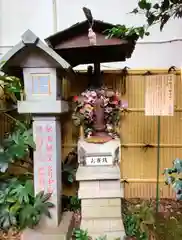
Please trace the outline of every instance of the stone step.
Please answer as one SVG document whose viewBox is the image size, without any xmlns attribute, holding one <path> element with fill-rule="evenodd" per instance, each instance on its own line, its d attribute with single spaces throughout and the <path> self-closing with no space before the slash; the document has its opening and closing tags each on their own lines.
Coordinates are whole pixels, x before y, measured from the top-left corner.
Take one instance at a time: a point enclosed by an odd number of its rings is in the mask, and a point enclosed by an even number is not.
<svg viewBox="0 0 182 240">
<path fill-rule="evenodd" d="M 64 212 L 62 216 L 62 218 L 61 222 L 59 226 L 54 228 L 50 228 L 43 226 L 40 227 L 36 229 L 30 230 L 32 229 L 27 229 L 22 233 L 21 240 L 62 240 L 66 240 L 71 239 L 72 231 L 74 226 L 73 225 L 73 213 L 71 212 Z"/>
</svg>

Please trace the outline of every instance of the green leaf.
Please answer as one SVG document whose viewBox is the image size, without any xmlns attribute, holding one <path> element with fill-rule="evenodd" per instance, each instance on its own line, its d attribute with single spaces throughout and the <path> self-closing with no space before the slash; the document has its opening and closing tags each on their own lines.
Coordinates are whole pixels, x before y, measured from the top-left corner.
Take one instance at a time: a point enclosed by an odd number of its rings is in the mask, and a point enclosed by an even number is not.
<svg viewBox="0 0 182 240">
<path fill-rule="evenodd" d="M 27 180 L 25 184 L 25 188 L 28 194 L 33 197 L 34 195 L 34 190 L 33 181 L 31 180 Z"/>
<path fill-rule="evenodd" d="M 22 229 L 26 227 L 26 226 L 31 227 L 32 227 L 34 219 L 34 218 L 37 214 L 37 211 L 33 208 L 35 207 L 29 204 L 26 204 L 21 210 L 19 215 L 20 223 L 20 228 Z"/>
<path fill-rule="evenodd" d="M 15 203 L 15 204 L 10 207 L 10 212 L 14 214 L 17 214 L 19 211 L 23 206 L 18 202 Z"/>
<path fill-rule="evenodd" d="M 73 175 L 69 174 L 68 179 L 69 182 L 72 183 L 73 183 L 74 179 L 73 180 Z"/>
<path fill-rule="evenodd" d="M 43 203 L 48 201 L 50 198 L 52 194 L 51 193 L 47 193 L 43 195 L 41 199 L 41 200 Z"/>
<path fill-rule="evenodd" d="M 149 26 L 151 26 L 156 20 L 156 16 L 152 13 L 148 13 L 147 20 Z"/>
<path fill-rule="evenodd" d="M 160 7 L 158 3 L 155 3 L 153 6 L 154 9 L 159 9 Z"/>
<path fill-rule="evenodd" d="M 182 171 L 182 160 L 181 160 L 178 158 L 176 158 L 173 163 L 175 170 L 176 168 L 177 173 L 181 173 Z"/>
<path fill-rule="evenodd" d="M 20 204 L 27 203 L 31 202 L 30 201 L 30 196 L 33 196 L 33 184 L 29 180 L 24 184 L 26 185 L 18 184 L 10 193 L 10 195 L 16 197 Z"/>
<path fill-rule="evenodd" d="M 161 31 L 162 31 L 164 26 L 168 21 L 170 19 L 170 15 L 166 14 L 164 14 L 161 19 L 160 30 Z"/>
<path fill-rule="evenodd" d="M 10 229 L 9 228 L 14 226 L 15 228 L 16 223 L 17 223 L 15 215 L 11 212 L 10 213 L 9 206 L 7 205 L 3 205 L 0 209 L 0 228 L 6 230 Z"/>
<path fill-rule="evenodd" d="M 170 1 L 168 0 L 163 0 L 161 3 L 161 7 L 160 7 L 162 12 L 163 12 L 167 10 L 168 10 L 170 3 Z"/>
<path fill-rule="evenodd" d="M 182 180 L 178 179 L 178 181 L 177 179 L 173 185 L 173 187 L 176 192 L 177 193 L 182 190 Z"/>
<path fill-rule="evenodd" d="M 28 149 L 26 145 L 22 144 L 23 145 L 17 144 L 15 145 L 10 146 L 8 150 L 9 152 L 10 155 L 11 153 L 11 158 L 13 159 L 17 158 L 18 159 L 22 159 L 27 155 L 28 151 Z"/>
<path fill-rule="evenodd" d="M 6 196 L 7 197 L 5 193 L 2 191 L 0 191 L 0 204 L 4 204 L 6 200 Z"/>
<path fill-rule="evenodd" d="M 5 162 L 4 163 L 0 162 L 0 172 L 5 173 L 8 168 L 9 164 Z"/>
<path fill-rule="evenodd" d="M 44 191 L 40 191 L 39 194 L 38 192 L 35 198 L 37 199 L 41 199 L 44 195 Z"/>
<path fill-rule="evenodd" d="M 168 185 L 173 184 L 175 180 L 175 177 L 171 176 L 167 176 L 165 183 Z"/>
<path fill-rule="evenodd" d="M 133 11 L 129 13 L 137 14 L 139 12 L 137 7 L 136 9 L 135 7 L 135 9 L 133 9 Z"/>
<path fill-rule="evenodd" d="M 182 200 L 182 192 L 178 192 L 180 193 L 176 193 L 176 196 L 177 200 Z"/>
<path fill-rule="evenodd" d="M 20 125 L 18 122 L 19 128 L 20 129 L 18 129 L 10 135 L 9 136 L 7 140 L 6 138 L 5 145 L 8 155 L 10 159 L 23 159 L 27 155 L 29 151 L 29 147 L 35 149 L 35 144 L 33 140 L 33 136 L 32 129 L 26 130 L 24 125 Z"/>
<path fill-rule="evenodd" d="M 151 3 L 146 0 L 140 0 L 138 3 L 139 8 L 143 10 L 145 9 L 148 10 L 151 8 Z"/>
<path fill-rule="evenodd" d="M 138 31 L 138 35 L 142 38 L 143 38 L 145 31 L 144 27 L 139 28 L 137 29 Z M 116 117 L 119 117 L 117 113 Z M 118 120 L 119 120 L 119 119 L 118 118 Z"/>
<path fill-rule="evenodd" d="M 17 200 L 17 198 L 13 196 L 7 196 L 6 201 L 8 203 L 15 203 Z"/>
<path fill-rule="evenodd" d="M 8 152 L 1 149 L 0 154 L 0 172 L 4 172 L 2 173 L 6 172 L 6 171 L 8 167 L 10 162 L 11 164 L 12 160 L 12 159 Z"/>
<path fill-rule="evenodd" d="M 40 193 L 36 195 L 34 203 L 34 207 L 38 209 L 42 207 L 43 206 L 47 206 L 47 208 L 49 204 L 47 205 L 44 204 L 46 203 L 49 198 L 50 200 L 50 198 L 52 194 L 50 193 L 44 194 L 43 190 L 41 193 L 40 191 Z"/>
<path fill-rule="evenodd" d="M 33 148 L 34 150 L 35 148 L 35 143 L 33 139 L 33 133 L 32 129 L 28 129 L 30 130 L 25 131 L 22 136 L 24 140 L 24 143 Z"/>
<path fill-rule="evenodd" d="M 50 202 L 46 202 L 45 205 L 47 208 L 54 208 L 56 206 L 54 204 Z"/>
</svg>

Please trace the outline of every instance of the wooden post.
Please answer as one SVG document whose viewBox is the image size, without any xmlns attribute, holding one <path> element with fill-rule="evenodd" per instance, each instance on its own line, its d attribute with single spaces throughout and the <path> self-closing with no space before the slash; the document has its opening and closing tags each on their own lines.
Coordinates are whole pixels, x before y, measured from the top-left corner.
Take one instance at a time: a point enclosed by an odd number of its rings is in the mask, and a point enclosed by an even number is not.
<svg viewBox="0 0 182 240">
<path fill-rule="evenodd" d="M 100 68 L 100 63 L 96 62 L 94 64 L 94 83 L 93 84 L 95 88 L 100 88 L 102 85 L 101 73 Z"/>
</svg>

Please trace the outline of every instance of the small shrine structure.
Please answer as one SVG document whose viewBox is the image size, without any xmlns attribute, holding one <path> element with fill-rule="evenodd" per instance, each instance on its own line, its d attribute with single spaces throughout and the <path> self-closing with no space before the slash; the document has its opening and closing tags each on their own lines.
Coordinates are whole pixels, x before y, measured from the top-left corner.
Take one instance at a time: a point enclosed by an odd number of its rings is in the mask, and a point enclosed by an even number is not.
<svg viewBox="0 0 182 240">
<path fill-rule="evenodd" d="M 131 56 L 136 44 L 137 36 L 133 36 L 133 39 L 123 40 L 117 37 L 109 38 L 106 37 L 105 30 L 115 27 L 114 25 L 93 19 L 90 9 L 85 9 L 87 20 L 74 25 L 45 39 L 47 43 L 55 52 L 61 56 L 73 67 L 82 64 L 94 64 L 94 69 L 88 67 L 88 74 L 89 84 L 87 93 L 83 92 L 81 97 L 85 96 L 92 91 L 95 96 L 94 103 L 89 106 L 93 109 L 93 135 L 91 138 L 84 135 L 79 140 L 77 145 L 79 166 L 77 171 L 76 178 L 79 183 L 79 190 L 78 195 L 81 200 L 81 213 L 82 217 L 81 224 L 81 229 L 87 229 L 90 236 L 97 237 L 105 235 L 110 239 L 115 239 L 117 238 L 124 239 L 125 235 L 121 212 L 121 199 L 123 196 L 123 187 L 120 181 L 121 177 L 120 168 L 120 139 L 117 137 L 111 138 L 106 131 L 104 109 L 104 99 L 108 94 L 107 90 L 102 89 L 103 85 L 103 79 L 100 68 L 100 64 L 104 62 L 109 62 L 124 61 Z"/>
</svg>

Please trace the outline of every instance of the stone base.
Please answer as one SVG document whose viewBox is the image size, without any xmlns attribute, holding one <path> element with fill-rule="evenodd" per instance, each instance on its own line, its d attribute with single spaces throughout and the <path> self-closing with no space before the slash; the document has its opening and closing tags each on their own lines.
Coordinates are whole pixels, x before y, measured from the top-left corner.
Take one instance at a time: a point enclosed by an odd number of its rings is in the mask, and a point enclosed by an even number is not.
<svg viewBox="0 0 182 240">
<path fill-rule="evenodd" d="M 81 201 L 81 213 L 82 217 L 81 224 L 81 229 L 87 230 L 89 235 L 94 239 L 100 237 L 107 236 L 107 240 L 110 239 L 112 240 L 118 238 L 124 240 L 125 238 L 125 230 L 123 224 L 121 210 L 121 198 L 123 195 L 123 187 L 120 182 L 120 168 L 116 165 L 111 166 L 96 166 L 98 167 L 79 166 L 77 172 L 76 177 L 79 182 L 79 190 L 78 194 Z"/>
<path fill-rule="evenodd" d="M 99 219 L 92 218 L 88 219 L 83 219 L 81 222 L 81 229 L 87 229 L 88 231 L 89 236 L 90 236 L 94 239 L 105 236 L 107 237 L 107 240 L 112 240 L 118 238 L 122 240 L 126 239 L 125 238 L 125 232 L 122 219 L 120 218 L 101 218 Z"/>
<path fill-rule="evenodd" d="M 100 236 L 106 235 L 108 240 L 109 239 L 113 239 L 112 240 L 117 238 L 124 239 L 125 233 L 125 232 L 122 219 L 121 210 L 121 198 L 117 197 L 119 198 L 110 198 L 82 199 L 81 202 L 82 217 L 81 226 L 82 229 L 87 229 L 88 231 L 89 236 L 93 237 L 93 239 L 94 239 Z"/>
<path fill-rule="evenodd" d="M 95 167 L 80 166 L 79 167 L 76 174 L 76 180 L 79 181 L 79 188 L 78 195 L 80 199 L 85 199 L 106 198 L 119 198 L 123 197 L 123 186 L 120 182 L 120 170 L 119 166 L 115 165 L 116 166 L 99 166 Z"/>
<path fill-rule="evenodd" d="M 28 229 L 23 232 L 21 236 L 21 240 L 66 240 L 71 239 L 72 231 L 74 226 L 73 225 L 73 213 L 71 212 L 65 212 L 63 214 L 61 222 L 59 226 L 54 228 L 49 228 L 42 226 L 39 228 L 34 230 Z"/>
<path fill-rule="evenodd" d="M 98 219 L 107 219 L 105 220 L 111 219 L 115 219 L 119 218 L 120 219 L 122 218 L 121 211 L 121 199 L 119 198 L 107 198 L 103 199 L 99 198 L 101 199 L 82 199 L 81 202 L 81 211 L 82 219 L 88 219 L 93 218 L 97 220 Z"/>
</svg>

